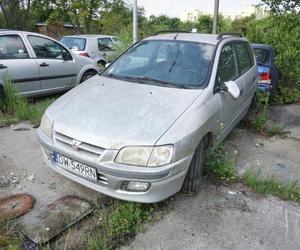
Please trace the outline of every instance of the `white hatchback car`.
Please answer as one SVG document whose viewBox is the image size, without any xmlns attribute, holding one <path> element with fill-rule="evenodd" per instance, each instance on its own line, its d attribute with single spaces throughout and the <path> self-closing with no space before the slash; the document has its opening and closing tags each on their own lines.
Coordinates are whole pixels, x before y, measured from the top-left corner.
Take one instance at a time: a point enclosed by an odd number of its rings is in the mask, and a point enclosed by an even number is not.
<svg viewBox="0 0 300 250">
<path fill-rule="evenodd" d="M 89 57 L 95 62 L 99 65 L 105 67 L 107 60 L 107 56 L 111 55 L 114 51 L 114 47 L 120 45 L 120 40 L 114 36 L 100 35 L 76 35 L 74 36 L 65 36 L 61 38 L 60 42 L 66 46 L 73 51 L 73 53 L 88 57 Z"/>
</svg>

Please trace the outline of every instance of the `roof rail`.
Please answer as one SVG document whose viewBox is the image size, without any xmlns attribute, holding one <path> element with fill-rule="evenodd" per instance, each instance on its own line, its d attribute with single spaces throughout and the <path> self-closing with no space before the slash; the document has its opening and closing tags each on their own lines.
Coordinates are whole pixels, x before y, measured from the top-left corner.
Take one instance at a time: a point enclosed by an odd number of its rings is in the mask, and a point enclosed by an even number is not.
<svg viewBox="0 0 300 250">
<path fill-rule="evenodd" d="M 155 36 L 160 34 L 169 33 L 192 33 L 188 31 L 178 30 L 161 30 L 163 31 L 159 31 L 153 35 Z"/>
<path fill-rule="evenodd" d="M 231 32 L 224 32 L 226 33 L 222 33 L 218 34 L 217 39 L 218 40 L 222 39 L 224 35 L 225 36 L 230 36 L 243 37 L 243 35 L 239 33 Z"/>
</svg>

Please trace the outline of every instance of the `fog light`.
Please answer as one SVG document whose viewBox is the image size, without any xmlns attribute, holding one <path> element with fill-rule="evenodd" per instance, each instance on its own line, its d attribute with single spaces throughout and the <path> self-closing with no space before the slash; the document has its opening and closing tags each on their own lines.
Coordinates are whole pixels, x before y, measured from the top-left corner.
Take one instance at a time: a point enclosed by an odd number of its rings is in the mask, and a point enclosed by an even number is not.
<svg viewBox="0 0 300 250">
<path fill-rule="evenodd" d="M 135 182 L 131 181 L 132 182 L 127 182 L 126 186 L 125 184 L 124 187 L 125 185 L 125 189 L 126 191 L 135 192 L 144 192 L 148 191 L 151 185 L 150 184 L 150 183 L 139 182 Z"/>
</svg>

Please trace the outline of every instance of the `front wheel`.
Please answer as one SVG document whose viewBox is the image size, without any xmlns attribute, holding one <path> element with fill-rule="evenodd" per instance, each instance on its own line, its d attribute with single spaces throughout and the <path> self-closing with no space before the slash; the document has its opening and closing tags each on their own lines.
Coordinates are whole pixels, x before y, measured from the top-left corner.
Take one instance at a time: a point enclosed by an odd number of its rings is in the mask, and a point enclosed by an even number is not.
<svg viewBox="0 0 300 250">
<path fill-rule="evenodd" d="M 198 146 L 195 152 L 190 165 L 183 184 L 182 188 L 182 192 L 187 193 L 193 193 L 198 191 L 201 183 L 203 170 L 204 165 L 205 151 L 206 147 L 205 146 L 205 142 L 203 139 Z"/>
</svg>

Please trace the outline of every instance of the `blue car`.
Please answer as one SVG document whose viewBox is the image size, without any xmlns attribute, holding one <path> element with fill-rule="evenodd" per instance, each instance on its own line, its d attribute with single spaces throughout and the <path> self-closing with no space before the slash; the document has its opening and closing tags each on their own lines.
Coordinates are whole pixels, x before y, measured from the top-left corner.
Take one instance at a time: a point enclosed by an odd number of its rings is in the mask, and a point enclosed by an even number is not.
<svg viewBox="0 0 300 250">
<path fill-rule="evenodd" d="M 264 44 L 251 44 L 252 47 L 254 51 L 258 65 L 258 71 L 259 75 L 258 88 L 264 91 L 268 91 L 271 92 L 275 91 L 279 77 L 279 71 L 275 64 L 275 55 L 272 46 Z"/>
</svg>

